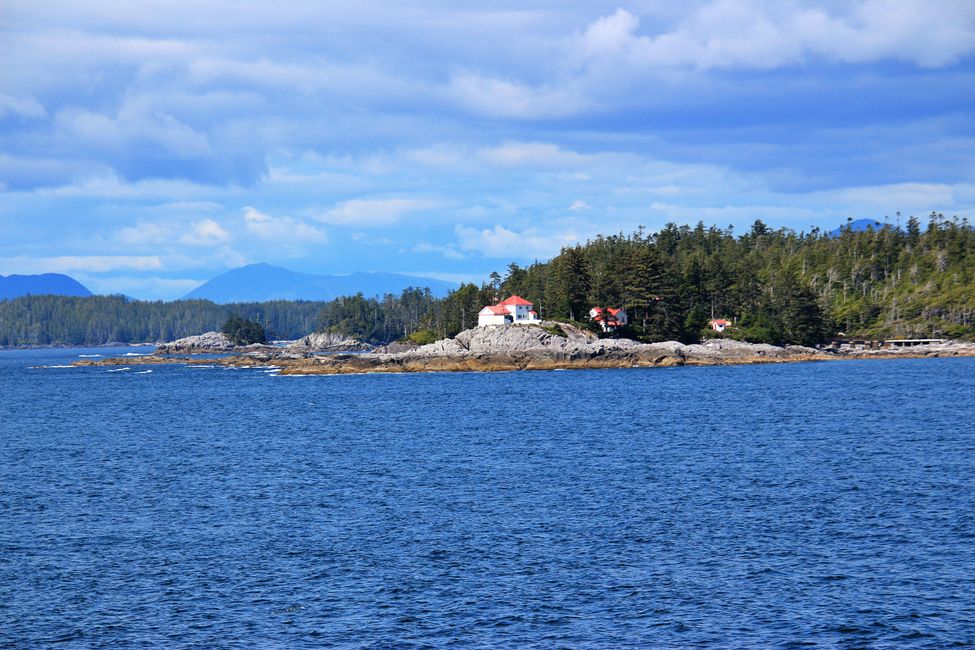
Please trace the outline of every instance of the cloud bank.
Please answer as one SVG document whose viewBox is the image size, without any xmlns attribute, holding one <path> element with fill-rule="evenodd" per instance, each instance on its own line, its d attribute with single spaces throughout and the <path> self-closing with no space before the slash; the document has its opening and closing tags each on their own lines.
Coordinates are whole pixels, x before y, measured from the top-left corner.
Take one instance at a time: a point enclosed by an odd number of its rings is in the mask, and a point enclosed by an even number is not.
<svg viewBox="0 0 975 650">
<path fill-rule="evenodd" d="M 700 219 L 741 226 L 756 218 L 787 227 L 833 226 L 851 217 L 937 212 L 973 216 L 975 4 L 948 0 L 760 1 L 496 3 L 344 4 L 297 1 L 278 7 L 217 2 L 127 4 L 11 1 L 5 4 L 0 29 L 0 253 L 9 273 L 47 269 L 86 274 L 100 288 L 170 298 L 188 284 L 247 261 L 271 261 L 314 273 L 385 270 L 474 278 L 512 260 L 527 263 L 591 235 Z"/>
</svg>

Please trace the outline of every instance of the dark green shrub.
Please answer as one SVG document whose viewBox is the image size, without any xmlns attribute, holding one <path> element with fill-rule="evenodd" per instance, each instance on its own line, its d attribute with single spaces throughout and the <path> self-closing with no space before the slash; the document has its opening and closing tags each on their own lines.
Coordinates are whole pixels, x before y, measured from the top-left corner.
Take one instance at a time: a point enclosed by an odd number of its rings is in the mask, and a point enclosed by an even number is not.
<svg viewBox="0 0 975 650">
<path fill-rule="evenodd" d="M 407 338 L 410 341 L 419 345 L 425 345 L 437 341 L 439 338 L 436 332 L 430 329 L 420 329 L 410 334 Z"/>
<path fill-rule="evenodd" d="M 231 316 L 224 324 L 220 331 L 227 336 L 230 341 L 236 345 L 248 345 L 256 343 L 262 344 L 267 342 L 265 331 L 261 325 L 255 322 L 245 320 L 237 316 Z"/>
</svg>

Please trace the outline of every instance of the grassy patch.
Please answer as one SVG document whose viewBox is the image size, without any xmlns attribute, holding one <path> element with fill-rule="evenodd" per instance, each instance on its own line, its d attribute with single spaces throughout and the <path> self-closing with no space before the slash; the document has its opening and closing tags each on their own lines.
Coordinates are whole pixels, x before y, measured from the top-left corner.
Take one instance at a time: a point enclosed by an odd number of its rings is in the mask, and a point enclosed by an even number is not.
<svg viewBox="0 0 975 650">
<path fill-rule="evenodd" d="M 548 333 L 554 336 L 567 337 L 564 331 L 559 325 L 546 325 L 540 327 Z"/>
<path fill-rule="evenodd" d="M 406 339 L 418 345 L 425 345 L 437 341 L 439 337 L 436 332 L 430 329 L 421 329 L 410 334 Z"/>
</svg>

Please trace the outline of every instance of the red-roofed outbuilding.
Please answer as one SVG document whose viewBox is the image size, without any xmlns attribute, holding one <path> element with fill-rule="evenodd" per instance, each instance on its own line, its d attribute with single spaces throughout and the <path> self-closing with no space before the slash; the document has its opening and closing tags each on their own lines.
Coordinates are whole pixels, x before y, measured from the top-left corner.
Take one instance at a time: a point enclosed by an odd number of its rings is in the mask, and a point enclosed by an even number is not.
<svg viewBox="0 0 975 650">
<path fill-rule="evenodd" d="M 726 328 L 732 324 L 731 322 L 725 319 L 712 319 L 709 323 L 709 327 L 713 330 L 717 332 L 723 332 L 725 328 Z"/>
<path fill-rule="evenodd" d="M 626 311 L 622 308 L 615 309 L 606 307 L 605 314 L 603 308 L 597 307 L 592 308 L 589 313 L 590 318 L 597 322 L 605 332 L 613 331 L 620 327 L 626 325 L 628 321 Z"/>
</svg>

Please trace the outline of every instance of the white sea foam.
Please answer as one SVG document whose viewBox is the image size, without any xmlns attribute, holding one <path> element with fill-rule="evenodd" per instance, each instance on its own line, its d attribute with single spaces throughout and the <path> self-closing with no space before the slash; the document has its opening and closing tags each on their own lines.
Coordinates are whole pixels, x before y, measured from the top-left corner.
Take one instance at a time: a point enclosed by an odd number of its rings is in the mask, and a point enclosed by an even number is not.
<svg viewBox="0 0 975 650">
<path fill-rule="evenodd" d="M 107 370 L 107 372 L 113 372 L 111 373 L 118 372 L 128 371 L 132 369 L 128 367 L 122 367 L 124 368 L 112 369 Z"/>
<path fill-rule="evenodd" d="M 98 354 L 79 354 L 78 357 L 81 358 L 92 358 L 101 357 L 104 355 Z"/>
<path fill-rule="evenodd" d="M 45 366 L 43 367 L 50 368 L 73 368 L 76 366 L 66 365 L 51 365 L 49 366 Z"/>
<path fill-rule="evenodd" d="M 151 369 L 146 369 L 148 370 L 140 371 L 133 374 L 148 374 L 153 372 L 153 370 Z"/>
<path fill-rule="evenodd" d="M 128 352 L 130 353 L 126 353 L 122 356 L 131 357 L 145 356 L 145 354 L 143 353 L 138 353 Z"/>
</svg>

